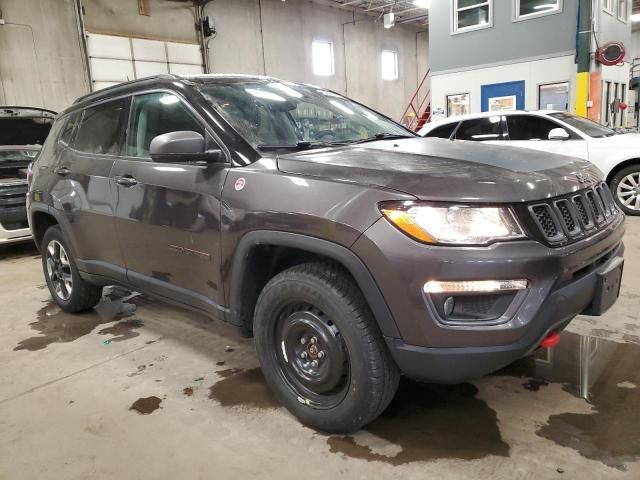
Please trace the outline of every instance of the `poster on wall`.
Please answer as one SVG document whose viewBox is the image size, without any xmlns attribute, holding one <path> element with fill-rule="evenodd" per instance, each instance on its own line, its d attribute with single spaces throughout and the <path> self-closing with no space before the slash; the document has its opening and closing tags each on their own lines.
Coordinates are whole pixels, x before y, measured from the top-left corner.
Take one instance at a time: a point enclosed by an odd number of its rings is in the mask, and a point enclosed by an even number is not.
<svg viewBox="0 0 640 480">
<path fill-rule="evenodd" d="M 489 107 L 489 112 L 511 111 L 515 111 L 517 108 L 517 102 L 515 94 L 510 96 L 492 97 L 488 99 Z"/>
<path fill-rule="evenodd" d="M 466 114 L 470 113 L 470 109 L 469 94 L 458 94 L 454 95 L 447 95 L 447 116 L 452 117 Z"/>
</svg>

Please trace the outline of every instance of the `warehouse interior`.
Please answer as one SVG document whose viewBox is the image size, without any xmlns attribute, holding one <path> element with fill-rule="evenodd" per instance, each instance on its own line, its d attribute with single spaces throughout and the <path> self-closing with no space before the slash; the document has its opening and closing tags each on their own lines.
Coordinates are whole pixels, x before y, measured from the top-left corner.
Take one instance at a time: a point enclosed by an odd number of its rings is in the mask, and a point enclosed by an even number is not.
<svg viewBox="0 0 640 480">
<path fill-rule="evenodd" d="M 0 168 L 4 144 L 24 144 L 29 166 L 18 195 L 14 180 L 0 187 L 0 479 L 233 478 L 406 478 L 475 479 L 640 478 L 640 225 L 640 0 L 0 0 Z M 258 294 L 269 286 L 267 267 L 254 270 L 236 295 L 236 255 L 251 265 L 269 264 L 275 273 L 304 264 L 302 257 L 333 266 L 338 260 L 315 250 L 308 258 L 291 236 L 280 248 L 261 238 L 252 254 L 231 245 L 250 229 L 276 231 L 333 241 L 354 255 L 392 316 L 420 305 L 418 325 L 395 328 L 397 339 L 381 324 L 377 339 L 403 344 L 406 352 L 437 346 L 442 357 L 430 364 L 434 370 L 455 371 L 462 346 L 435 335 L 419 321 L 453 315 L 456 307 L 432 303 L 448 290 L 429 290 L 426 277 L 413 297 L 411 275 L 422 275 L 422 251 L 441 262 L 429 272 L 460 284 L 486 281 L 473 275 L 473 268 L 517 268 L 520 276 L 494 273 L 499 282 L 521 282 L 500 314 L 481 325 L 490 345 L 469 330 L 466 345 L 474 355 L 487 345 L 502 355 L 500 328 L 527 328 L 525 293 L 539 299 L 547 316 L 566 314 L 520 358 L 484 374 L 449 382 L 418 381 L 401 364 L 397 392 L 376 418 L 352 432 L 313 428 L 273 390 L 252 329 L 225 319 L 255 314 L 231 302 L 259 307 Z M 349 117 L 361 108 L 371 122 L 387 122 L 391 133 L 368 135 L 362 126 L 350 146 L 340 136 L 312 136 L 301 119 L 299 142 L 227 142 L 227 132 L 246 137 L 223 113 L 206 118 L 204 103 L 189 105 L 191 116 L 215 126 L 198 136 L 202 153 L 228 158 L 228 170 L 190 174 L 209 160 L 194 156 L 186 165 L 149 156 L 149 185 L 159 189 L 174 174 L 180 186 L 129 204 L 121 200 L 141 185 L 117 166 L 137 159 L 123 151 L 102 174 L 79 177 L 52 167 L 69 124 L 76 136 L 82 130 L 77 111 L 140 93 L 171 92 L 187 104 L 193 94 L 177 94 L 210 81 L 253 86 L 243 89 L 260 101 L 287 104 L 309 91 Z M 65 237 L 71 252 L 90 242 L 86 251 L 118 252 L 137 241 L 138 255 L 152 263 L 149 285 L 172 285 L 181 276 L 191 281 L 207 268 L 220 268 L 220 276 L 203 278 L 226 321 L 214 320 L 204 309 L 122 282 L 102 282 L 100 302 L 82 313 L 71 313 L 56 302 L 44 239 L 56 222 L 35 223 L 39 213 L 57 210 L 78 238 Z M 436 210 L 445 201 L 450 209 L 494 209 L 500 221 L 522 235 L 458 244 L 395 222 L 387 207 L 400 216 L 415 206 Z M 591 296 L 578 313 L 568 309 L 585 291 L 563 290 L 552 303 L 550 291 L 606 275 L 615 267 L 622 277 L 614 287 L 588 284 L 589 292 L 618 288 L 609 304 L 593 315 Z M 541 137 L 517 140 L 508 115 L 539 111 L 566 121 Z M 20 116 L 19 109 L 37 109 L 52 134 L 19 142 L 20 132 L 3 127 L 2 117 Z M 574 235 L 582 211 L 560 209 L 589 186 L 595 193 L 591 226 Z M 117 228 L 87 221 L 90 215 L 129 219 L 131 238 L 109 245 Z M 353 283 L 374 317 L 378 307 L 346 260 L 336 268 Z M 131 147 L 133 105 L 120 114 L 121 148 Z M 478 116 L 502 131 L 477 131 L 474 139 L 455 135 Z M 602 257 L 595 244 L 609 234 L 623 238 Z M 547 289 L 531 286 L 548 268 L 559 270 Z M 493 256 L 508 240 L 520 247 L 499 262 Z M 536 212 L 542 203 L 551 210 L 552 235 Z M 13 228 L 3 223 L 3 209 L 25 216 Z M 426 336 L 433 346 L 408 342 L 405 332 Z M 210 250 L 202 244 L 208 231 L 221 233 Z M 468 327 L 454 321 L 439 326 L 453 334 Z M 75 153 L 84 170 L 92 157 Z M 210 111 L 222 112 L 231 101 L 225 100 Z M 590 266 L 569 264 L 573 254 Z M 521 212 L 534 216 L 531 225 L 521 220 Z M 157 229 L 143 235 L 136 233 L 149 224 Z M 326 274 L 338 289 L 340 275 Z M 390 230 L 374 239 L 383 222 Z M 546 237 L 528 235 L 538 226 Z M 198 219 L 185 228 L 195 208 Z M 581 120 L 591 121 L 583 137 Z M 216 180 L 220 191 L 206 192 Z M 500 195 L 512 195 L 503 208 Z M 443 253 L 453 244 L 459 253 Z"/>
</svg>

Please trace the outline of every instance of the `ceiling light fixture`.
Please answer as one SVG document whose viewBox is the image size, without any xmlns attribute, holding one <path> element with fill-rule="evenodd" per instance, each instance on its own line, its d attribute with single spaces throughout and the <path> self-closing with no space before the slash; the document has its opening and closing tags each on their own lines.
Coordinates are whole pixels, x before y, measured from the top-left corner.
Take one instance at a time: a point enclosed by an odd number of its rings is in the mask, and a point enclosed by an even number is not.
<svg viewBox="0 0 640 480">
<path fill-rule="evenodd" d="M 635 23 L 640 22 L 640 14 L 636 13 L 638 14 L 632 14 L 631 17 L 630 16 L 632 22 Z"/>
<path fill-rule="evenodd" d="M 383 18 L 384 28 L 387 29 L 392 28 L 395 24 L 395 14 L 392 12 L 390 12 L 386 14 L 385 13 Z"/>
<path fill-rule="evenodd" d="M 413 4 L 418 7 L 421 8 L 428 9 L 430 8 L 431 0 L 413 0 Z"/>
</svg>

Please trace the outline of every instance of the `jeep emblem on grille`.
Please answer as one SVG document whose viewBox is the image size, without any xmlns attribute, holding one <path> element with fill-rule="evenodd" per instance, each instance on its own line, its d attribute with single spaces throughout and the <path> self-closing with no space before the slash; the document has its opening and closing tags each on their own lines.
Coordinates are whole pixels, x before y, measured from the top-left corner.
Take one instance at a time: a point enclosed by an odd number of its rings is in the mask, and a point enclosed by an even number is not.
<svg viewBox="0 0 640 480">
<path fill-rule="evenodd" d="M 585 184 L 588 183 L 589 179 L 589 178 L 585 173 L 579 172 L 575 174 L 577 179 L 581 184 Z"/>
</svg>

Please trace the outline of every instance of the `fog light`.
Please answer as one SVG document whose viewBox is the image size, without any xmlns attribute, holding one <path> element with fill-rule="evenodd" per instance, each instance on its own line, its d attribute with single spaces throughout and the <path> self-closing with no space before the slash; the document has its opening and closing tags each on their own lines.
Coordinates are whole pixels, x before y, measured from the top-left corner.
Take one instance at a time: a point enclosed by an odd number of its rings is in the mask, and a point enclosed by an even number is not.
<svg viewBox="0 0 640 480">
<path fill-rule="evenodd" d="M 528 286 L 528 281 L 523 279 L 516 280 L 493 280 L 471 281 L 430 281 L 424 284 L 424 293 L 450 293 L 473 292 L 487 292 L 525 290 Z"/>
<path fill-rule="evenodd" d="M 455 305 L 455 301 L 453 297 L 449 297 L 445 300 L 444 305 L 444 312 L 446 316 L 450 316 L 453 312 Z"/>
</svg>

